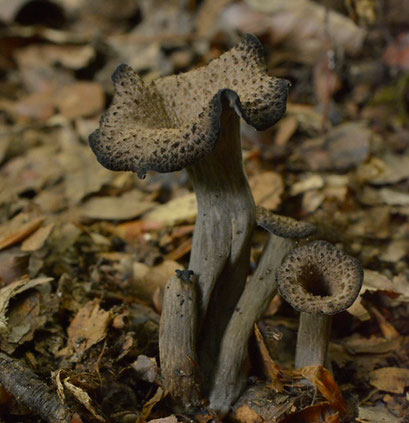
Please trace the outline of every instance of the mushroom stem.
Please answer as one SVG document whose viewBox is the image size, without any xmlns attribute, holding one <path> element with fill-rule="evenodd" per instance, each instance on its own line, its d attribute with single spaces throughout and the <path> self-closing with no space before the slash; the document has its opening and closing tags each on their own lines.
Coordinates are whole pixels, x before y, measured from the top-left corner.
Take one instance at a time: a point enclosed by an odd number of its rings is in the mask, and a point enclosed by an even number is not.
<svg viewBox="0 0 409 423">
<path fill-rule="evenodd" d="M 332 316 L 321 314 L 301 312 L 297 341 L 295 363 L 295 368 L 301 368 L 312 365 L 322 365 L 326 367 L 331 371 L 331 367 L 328 352 L 328 346 L 331 330 Z"/>
<path fill-rule="evenodd" d="M 162 378 L 164 386 L 169 392 L 173 399 L 180 403 L 187 410 L 199 406 L 201 397 L 200 393 L 199 372 L 198 362 L 196 354 L 197 326 L 197 299 L 195 281 L 188 272 L 181 271 L 175 276 L 170 279 L 165 289 L 163 307 L 160 324 L 159 345 Z"/>
<path fill-rule="evenodd" d="M 210 408 L 217 410 L 221 416 L 227 413 L 231 405 L 239 397 L 247 378 L 247 373 L 245 369 L 248 355 L 247 351 L 248 343 L 255 322 L 257 322 L 263 314 L 277 291 L 277 286 L 274 274 L 284 258 L 292 248 L 294 243 L 293 239 L 287 239 L 271 234 L 255 273 L 248 281 L 226 329 L 222 340 L 213 384 L 210 396 Z"/>
<path fill-rule="evenodd" d="M 201 366 L 204 378 L 205 390 L 211 379 L 222 336 L 242 292 L 248 274 L 251 238 L 255 225 L 255 206 L 242 161 L 239 119 L 233 108 L 228 105 L 226 96 L 222 96 L 221 126 L 220 137 L 213 152 L 199 162 L 188 169 L 198 201 L 198 214 L 194 233 L 192 250 L 189 267 L 198 277 L 200 312 L 199 311 L 200 327 L 199 346 Z"/>
</svg>

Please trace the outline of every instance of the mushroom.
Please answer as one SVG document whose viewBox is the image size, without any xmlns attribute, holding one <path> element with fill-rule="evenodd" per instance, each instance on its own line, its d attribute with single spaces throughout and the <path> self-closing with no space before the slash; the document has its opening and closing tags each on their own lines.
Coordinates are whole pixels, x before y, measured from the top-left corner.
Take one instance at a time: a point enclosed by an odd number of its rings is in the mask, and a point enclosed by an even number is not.
<svg viewBox="0 0 409 423">
<path fill-rule="evenodd" d="M 161 317 L 159 338 L 161 373 L 164 387 L 168 390 L 174 400 L 184 408 L 188 410 L 199 406 L 201 401 L 200 382 L 200 377 L 196 352 L 197 330 L 197 305 L 196 282 L 193 272 L 189 270 L 177 270 L 176 275 L 169 280 L 165 288 L 163 306 Z"/>
<path fill-rule="evenodd" d="M 111 170 L 126 170 L 135 172 L 143 178 L 147 171 L 170 172 L 187 168 L 197 197 L 198 211 L 189 266 L 198 279 L 199 324 L 201 328 L 199 351 L 210 349 L 211 355 L 216 355 L 221 337 L 244 287 L 249 266 L 250 242 L 255 223 L 255 207 L 242 162 L 240 131 L 240 117 L 256 129 L 263 130 L 275 124 L 285 112 L 288 87 L 288 81 L 267 76 L 262 45 L 254 35 L 246 35 L 242 42 L 204 67 L 183 74 L 161 78 L 146 85 L 128 65 L 120 65 L 112 77 L 115 90 L 112 103 L 101 119 L 99 128 L 90 135 L 89 142 L 100 163 Z M 200 367 L 205 375 L 212 372 L 213 360 L 201 359 Z M 215 327 L 208 319 L 216 315 Z"/>
<path fill-rule="evenodd" d="M 256 223 L 270 232 L 270 238 L 265 248 L 255 273 L 247 282 L 244 289 L 226 329 L 221 344 L 213 384 L 210 396 L 210 407 L 217 410 L 222 414 L 227 413 L 231 405 L 237 398 L 244 386 L 247 376 L 245 369 L 247 360 L 247 352 L 248 342 L 254 326 L 264 313 L 270 302 L 277 292 L 277 286 L 275 278 L 275 274 L 283 259 L 291 250 L 298 239 L 307 237 L 313 234 L 316 228 L 312 223 L 298 221 L 292 218 L 278 215 L 262 207 L 256 207 Z"/>
<path fill-rule="evenodd" d="M 279 293 L 295 310 L 301 311 L 297 342 L 295 363 L 296 369 L 311 365 L 324 365 L 330 367 L 327 351 L 331 328 L 332 315 L 345 310 L 354 302 L 359 293 L 363 278 L 363 270 L 359 261 L 325 241 L 315 241 L 295 249 L 285 259 L 276 273 Z"/>
</svg>

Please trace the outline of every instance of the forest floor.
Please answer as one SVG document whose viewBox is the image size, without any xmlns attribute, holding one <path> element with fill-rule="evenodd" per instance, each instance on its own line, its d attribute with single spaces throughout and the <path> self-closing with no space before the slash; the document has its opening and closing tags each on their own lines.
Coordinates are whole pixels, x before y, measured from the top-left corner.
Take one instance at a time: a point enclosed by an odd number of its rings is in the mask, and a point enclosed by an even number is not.
<svg viewBox="0 0 409 423">
<path fill-rule="evenodd" d="M 242 123 L 244 163 L 256 204 L 318 226 L 319 238 L 333 243 L 359 259 L 365 269 L 363 287 L 356 303 L 347 311 L 334 317 L 330 354 L 336 385 L 315 374 L 317 390 L 314 396 L 303 395 L 299 376 L 292 372 L 299 315 L 277 295 L 260 323 L 251 348 L 252 375 L 247 388 L 227 419 L 237 422 L 331 422 L 396 423 L 409 421 L 409 1 L 392 0 L 319 1 L 305 0 L 202 0 L 125 0 L 118 2 L 106 0 L 0 1 L 0 351 L 0 382 L 0 423 L 58 421 L 54 408 L 59 400 L 72 422 L 210 422 L 213 417 L 207 413 L 191 417 L 178 414 L 160 383 L 158 356 L 158 332 L 164 285 L 177 269 L 187 268 L 197 210 L 193 192 L 185 171 L 164 175 L 152 173 L 142 180 L 132 173 L 108 171 L 98 164 L 86 141 L 113 97 L 112 73 L 120 63 L 129 64 L 147 82 L 162 76 L 183 72 L 208 63 L 240 41 L 244 33 L 255 33 L 265 47 L 269 74 L 290 80 L 291 86 L 286 115 L 272 128 L 261 133 Z M 256 265 L 268 235 L 257 229 L 252 244 L 252 270 Z M 268 369 L 273 359 L 284 376 L 283 388 L 278 390 Z M 37 397 L 45 385 L 49 391 L 50 407 Z M 342 392 L 349 411 L 339 406 L 341 399 L 333 394 Z"/>
</svg>

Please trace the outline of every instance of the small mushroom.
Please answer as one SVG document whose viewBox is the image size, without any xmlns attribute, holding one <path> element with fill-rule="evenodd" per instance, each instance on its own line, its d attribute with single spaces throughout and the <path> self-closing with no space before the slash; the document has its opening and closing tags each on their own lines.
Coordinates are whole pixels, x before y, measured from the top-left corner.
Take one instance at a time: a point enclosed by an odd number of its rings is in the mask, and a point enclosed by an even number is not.
<svg viewBox="0 0 409 423">
<path fill-rule="evenodd" d="M 189 270 L 177 270 L 176 275 L 169 280 L 165 289 L 162 314 L 161 316 L 159 341 L 161 372 L 164 387 L 168 390 L 174 400 L 188 410 L 199 406 L 201 401 L 200 382 L 200 374 L 196 352 L 197 330 L 197 289 L 194 274 Z"/>
<path fill-rule="evenodd" d="M 189 266 L 198 279 L 199 325 L 201 329 L 198 350 L 211 352 L 200 360 L 201 371 L 207 376 L 213 372 L 214 359 L 209 360 L 205 358 L 216 356 L 221 337 L 244 287 L 249 267 L 250 243 L 255 224 L 255 207 L 242 162 L 240 131 L 240 117 L 256 129 L 263 130 L 275 124 L 285 112 L 289 82 L 267 75 L 263 49 L 257 38 L 247 34 L 242 42 L 204 67 L 179 75 L 161 78 L 147 84 L 127 65 L 120 65 L 112 77 L 115 89 L 112 103 L 101 119 L 99 128 L 90 135 L 89 143 L 99 162 L 108 169 L 133 171 L 143 178 L 147 171 L 170 172 L 187 168 L 197 197 L 198 211 Z"/>
<path fill-rule="evenodd" d="M 248 342 L 254 326 L 264 313 L 270 302 L 277 292 L 277 286 L 275 278 L 275 274 L 283 259 L 291 250 L 298 239 L 307 237 L 313 234 L 317 228 L 311 223 L 298 221 L 292 218 L 278 215 L 262 207 L 256 207 L 257 224 L 270 232 L 270 238 L 265 248 L 255 273 L 247 282 L 222 339 L 214 380 L 210 396 L 210 407 L 219 411 L 222 415 L 227 413 L 233 401 L 237 398 L 244 386 L 247 376 L 246 369 Z"/>
<path fill-rule="evenodd" d="M 301 311 L 297 342 L 295 363 L 296 369 L 311 365 L 324 365 L 328 368 L 330 363 L 327 355 L 328 345 L 331 329 L 331 316 L 345 310 L 354 302 L 359 293 L 363 278 L 363 270 L 359 261 L 325 241 L 315 241 L 295 249 L 285 259 L 276 273 L 279 293 L 295 310 Z"/>
</svg>

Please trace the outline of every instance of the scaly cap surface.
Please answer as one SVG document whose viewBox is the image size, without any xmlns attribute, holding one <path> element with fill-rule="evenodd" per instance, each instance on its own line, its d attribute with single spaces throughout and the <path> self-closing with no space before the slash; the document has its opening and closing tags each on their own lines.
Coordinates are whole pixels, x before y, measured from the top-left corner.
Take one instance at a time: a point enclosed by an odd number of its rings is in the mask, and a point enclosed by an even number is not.
<svg viewBox="0 0 409 423">
<path fill-rule="evenodd" d="M 267 76 L 262 45 L 255 36 L 246 35 L 241 43 L 205 66 L 183 74 L 162 78 L 146 85 L 128 65 L 119 65 L 112 78 L 115 87 L 113 102 L 102 117 L 99 128 L 89 136 L 90 145 L 100 163 L 105 167 L 112 170 L 126 170 L 136 172 L 141 178 L 150 170 L 161 172 L 171 172 L 192 165 L 214 149 L 220 133 L 220 115 L 222 111 L 222 98 L 226 97 L 239 115 L 256 129 L 263 130 L 273 125 L 285 113 L 288 85 L 287 81 Z"/>
<path fill-rule="evenodd" d="M 301 312 L 325 314 L 335 314 L 348 308 L 355 300 L 361 288 L 363 277 L 363 270 L 359 261 L 325 241 L 315 241 L 295 249 L 284 259 L 276 274 L 279 293 L 292 307 Z"/>
</svg>

